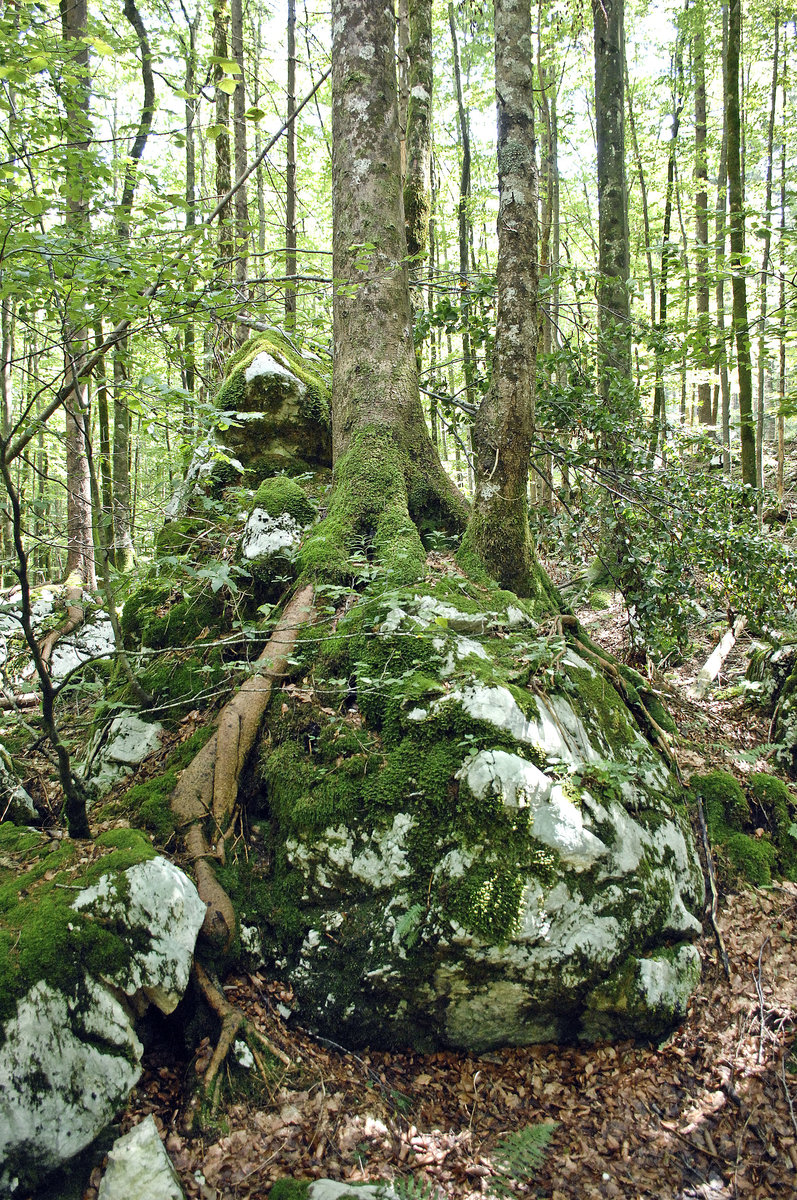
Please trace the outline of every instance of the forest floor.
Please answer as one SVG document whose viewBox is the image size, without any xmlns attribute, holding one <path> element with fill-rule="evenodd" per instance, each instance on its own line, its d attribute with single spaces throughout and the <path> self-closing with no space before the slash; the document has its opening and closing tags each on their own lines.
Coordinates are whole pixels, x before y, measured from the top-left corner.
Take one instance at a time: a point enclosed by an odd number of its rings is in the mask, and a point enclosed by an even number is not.
<svg viewBox="0 0 797 1200">
<path fill-rule="evenodd" d="M 797 1195 L 797 1050 L 792 1050 L 797 1009 L 797 885 L 785 883 L 766 890 L 746 889 L 721 896 L 720 919 L 731 967 L 730 983 L 724 976 L 709 927 L 702 941 L 703 978 L 683 1026 L 660 1047 L 626 1043 L 585 1048 L 546 1045 L 481 1054 L 352 1053 L 307 1034 L 281 1015 L 290 1009 L 290 990 L 259 973 L 227 979 L 226 993 L 292 1062 L 267 1081 L 256 1080 L 246 1096 L 219 1111 L 216 1132 L 196 1136 L 185 1132 L 184 1114 L 189 1081 L 208 1064 L 211 1048 L 207 1038 L 190 1063 L 161 1040 L 147 1054 L 145 1072 L 121 1122 L 124 1130 L 152 1112 L 188 1197 L 212 1200 L 267 1197 L 273 1181 L 283 1176 L 368 1181 L 426 1177 L 429 1187 L 408 1194 L 468 1199 L 501 1194 L 496 1145 L 505 1134 L 539 1122 L 557 1122 L 544 1162 L 533 1180 L 513 1183 L 510 1194 L 561 1200 L 590 1200 L 594 1197 L 769 1200 Z M 738 645 L 710 697 L 696 704 L 687 691 L 712 646 L 707 636 L 689 660 L 666 675 L 670 707 L 682 733 L 677 755 L 684 774 L 717 766 L 743 774 L 767 748 L 768 722 L 729 686 L 744 672 L 746 646 Z M 603 613 L 579 612 L 594 638 L 621 656 L 625 645 L 620 606 Z M 94 1200 L 100 1173 L 96 1168 L 83 1200 Z"/>
</svg>

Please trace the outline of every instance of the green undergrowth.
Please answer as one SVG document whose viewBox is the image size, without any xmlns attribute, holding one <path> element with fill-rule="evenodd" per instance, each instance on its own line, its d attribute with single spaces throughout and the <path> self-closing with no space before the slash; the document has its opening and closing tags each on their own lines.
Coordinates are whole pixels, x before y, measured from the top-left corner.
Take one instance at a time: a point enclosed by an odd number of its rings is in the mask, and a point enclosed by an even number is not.
<svg viewBox="0 0 797 1200">
<path fill-rule="evenodd" d="M 130 934 L 124 941 L 112 926 L 71 908 L 71 904 L 81 890 L 95 883 L 105 874 L 119 875 L 128 868 L 156 856 L 147 834 L 131 829 L 117 829 L 101 834 L 91 845 L 66 839 L 55 844 L 46 833 L 4 824 L 0 828 L 0 1022 L 14 1015 L 18 998 L 42 979 L 69 995 L 76 995 L 86 973 L 98 977 L 122 968 L 130 958 Z"/>
<path fill-rule="evenodd" d="M 758 886 L 769 886 L 774 876 L 797 881 L 797 826 L 794 815 L 797 799 L 787 786 L 776 777 L 760 772 L 749 778 L 746 789 L 728 772 L 716 770 L 704 775 L 692 777 L 691 788 L 702 799 L 710 838 L 727 864 L 731 876 L 739 877 Z"/>
</svg>

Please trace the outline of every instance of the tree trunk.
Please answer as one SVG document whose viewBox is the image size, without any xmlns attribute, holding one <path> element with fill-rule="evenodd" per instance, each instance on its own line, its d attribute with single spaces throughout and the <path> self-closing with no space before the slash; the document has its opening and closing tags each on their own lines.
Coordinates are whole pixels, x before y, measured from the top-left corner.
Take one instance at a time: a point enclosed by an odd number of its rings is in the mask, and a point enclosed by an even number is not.
<svg viewBox="0 0 797 1200">
<path fill-rule="evenodd" d="M 787 41 L 784 34 L 782 85 L 782 133 L 781 156 L 779 247 L 780 267 L 779 302 L 779 392 L 776 488 L 779 508 L 783 508 L 784 494 L 785 442 L 786 366 L 786 275 L 788 256 L 788 249 L 786 236 L 787 220 L 787 157 L 786 140 L 787 118 Z"/>
<path fill-rule="evenodd" d="M 699 374 L 697 388 L 699 424 L 710 426 L 713 420 L 710 373 L 713 360 L 710 323 L 710 281 L 708 247 L 708 182 L 706 86 L 705 73 L 705 14 L 702 0 L 698 0 L 694 16 L 693 65 L 695 88 L 695 154 L 694 175 L 696 187 L 695 204 L 695 228 L 697 284 L 696 289 L 696 360 Z"/>
<path fill-rule="evenodd" d="M 215 182 L 216 192 L 219 202 L 231 190 L 231 154 L 229 124 L 229 94 L 223 89 L 229 78 L 223 71 L 221 66 L 217 64 L 215 76 L 216 85 L 215 102 L 216 135 L 214 144 L 215 156 Z M 235 242 L 230 201 L 226 202 L 218 217 L 218 274 L 223 285 L 230 286 Z M 213 49 L 214 59 L 228 60 L 229 0 L 213 0 Z M 216 366 L 220 376 L 223 372 L 233 349 L 232 321 L 226 311 L 220 315 L 215 352 Z"/>
<path fill-rule="evenodd" d="M 329 515 L 306 542 L 302 554 L 306 571 L 346 574 L 353 537 L 366 537 L 376 557 L 400 578 L 416 578 L 426 561 L 414 520 L 430 516 L 440 527 L 463 528 L 465 504 L 443 471 L 426 428 L 420 398 L 412 328 L 401 181 L 393 14 L 390 6 L 361 0 L 333 0 L 333 273 L 336 283 L 333 304 L 334 368 L 332 410 L 335 487 Z"/>
<path fill-rule="evenodd" d="M 235 77 L 236 86 L 233 95 L 233 125 L 235 177 L 241 180 L 247 169 L 247 135 L 245 114 L 246 108 L 246 86 L 244 68 L 244 49 L 242 0 L 230 0 L 230 25 L 232 57 L 238 63 L 238 71 Z M 234 199 L 235 229 L 235 266 L 234 270 L 236 302 L 236 308 L 246 307 L 248 299 L 248 256 L 250 227 L 246 182 L 237 188 Z M 235 342 L 241 345 L 247 341 L 249 334 L 248 329 L 240 323 L 235 323 Z"/>
<path fill-rule="evenodd" d="M 406 173 L 404 187 L 404 201 L 408 254 L 419 259 L 425 258 L 427 253 L 430 212 L 431 132 L 433 81 L 432 40 L 432 0 L 409 0 L 409 25 L 410 41 L 408 51 L 409 62 L 408 97 L 406 136 Z"/>
<path fill-rule="evenodd" d="M 740 88 L 741 14 L 741 0 L 730 0 L 728 38 L 724 72 L 725 120 L 727 135 L 727 160 L 729 195 L 732 286 L 732 320 L 735 337 L 739 390 L 741 461 L 743 484 L 755 488 L 757 484 L 755 436 L 752 396 L 752 370 L 745 267 L 745 222 L 741 148 Z"/>
<path fill-rule="evenodd" d="M 716 306 L 716 320 L 718 335 L 718 359 L 716 368 L 719 379 L 719 387 L 721 402 L 721 435 L 723 451 L 723 470 L 729 475 L 731 468 L 730 451 L 730 393 L 727 342 L 725 332 L 725 298 L 724 279 L 726 267 L 725 256 L 727 233 L 726 219 L 727 209 L 727 132 L 724 128 L 720 151 L 720 160 L 718 168 L 717 201 L 715 214 Z M 723 8 L 723 60 L 726 52 L 727 40 L 727 8 Z M 716 422 L 715 411 L 711 414 Z"/>
<path fill-rule="evenodd" d="M 496 339 L 490 388 L 479 410 L 474 429 L 476 457 L 476 496 L 465 549 L 473 549 L 490 574 L 504 586 L 521 595 L 541 596 L 546 590 L 535 563 L 529 535 L 527 489 L 534 420 L 534 380 L 538 332 L 537 309 L 537 203 L 530 0 L 495 0 L 495 63 L 498 124 L 497 147 L 499 185 L 497 303 Z"/>
<path fill-rule="evenodd" d="M 600 386 L 604 401 L 610 405 L 618 421 L 630 418 L 634 408 L 629 291 L 630 259 L 624 155 L 623 0 L 593 0 L 595 71 L 595 115 L 597 150 L 599 220 L 599 282 L 598 286 Z"/>
<path fill-rule="evenodd" d="M 77 316 L 67 311 L 64 321 L 66 490 L 67 494 L 67 550 L 66 575 L 76 577 L 85 588 L 94 589 L 96 585 L 90 482 L 85 449 L 88 391 L 83 369 L 87 354 L 88 331 Z M 87 175 L 87 161 L 91 137 L 89 113 L 89 48 L 87 43 L 88 17 L 86 0 L 61 0 L 62 32 L 70 62 L 69 77 L 63 84 L 62 91 L 66 112 L 68 148 L 66 168 L 69 182 L 65 222 L 76 246 L 89 240 L 89 183 Z"/>
<path fill-rule="evenodd" d="M 461 149 L 461 165 L 458 210 L 459 272 L 462 352 L 467 403 L 475 405 L 476 400 L 470 330 L 469 261 L 470 234 L 469 229 L 469 208 L 471 185 L 471 152 L 468 119 L 463 96 L 459 50 L 454 6 L 452 0 L 448 4 L 448 16 L 451 38 L 457 101 L 458 127 Z"/>
<path fill-rule="evenodd" d="M 759 293 L 759 325 L 756 438 L 756 468 L 759 487 L 764 487 L 763 458 L 765 404 L 765 367 L 767 356 L 767 342 L 768 278 L 770 266 L 772 227 L 772 197 L 774 130 L 777 102 L 779 63 L 780 12 L 776 7 L 773 19 L 775 28 L 769 120 L 768 123 L 765 198 L 763 218 L 764 232 L 764 246 L 762 260 Z"/>
<path fill-rule="evenodd" d="M 285 291 L 285 312 L 287 332 L 291 333 L 295 330 L 296 322 L 297 299 L 295 282 L 290 282 L 291 277 L 297 274 L 296 235 L 296 124 L 294 114 L 296 101 L 295 92 L 296 59 L 295 38 L 296 13 L 294 0 L 288 0 L 287 35 L 287 111 L 288 123 L 286 133 L 286 174 L 285 271 L 288 281 Z"/>
</svg>

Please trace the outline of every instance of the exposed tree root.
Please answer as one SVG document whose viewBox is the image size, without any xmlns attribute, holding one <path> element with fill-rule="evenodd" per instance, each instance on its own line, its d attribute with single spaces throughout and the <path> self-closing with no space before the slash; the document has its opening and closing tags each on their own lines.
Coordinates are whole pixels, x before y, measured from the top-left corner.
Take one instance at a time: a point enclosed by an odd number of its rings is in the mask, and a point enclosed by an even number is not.
<svg viewBox="0 0 797 1200">
<path fill-rule="evenodd" d="M 558 617 L 556 622 L 560 632 L 570 640 L 577 652 L 591 663 L 608 678 L 618 693 L 634 714 L 651 742 L 662 754 L 679 779 L 681 779 L 679 766 L 669 744 L 669 735 L 654 718 L 635 689 L 633 695 L 617 664 L 609 654 L 589 645 L 582 639 L 580 624 L 575 616 L 563 614 Z"/>
<path fill-rule="evenodd" d="M 710 900 L 710 906 L 709 917 L 717 945 L 720 959 L 726 978 L 730 983 L 731 977 L 730 964 L 723 936 L 717 921 L 719 899 L 711 847 L 702 799 L 698 794 L 696 801 L 705 861 L 705 872 Z"/>
<path fill-rule="evenodd" d="M 221 1028 L 217 1044 L 203 1077 L 203 1086 L 206 1098 L 210 1099 L 213 1110 L 218 1102 L 219 1090 L 219 1072 L 239 1035 L 245 1039 L 251 1051 L 264 1082 L 268 1082 L 268 1076 L 258 1049 L 258 1045 L 289 1068 L 292 1064 L 290 1058 L 264 1035 L 255 1029 L 240 1010 L 229 1002 L 220 986 L 211 977 L 200 962 L 195 962 L 194 967 L 195 978 L 205 1001 L 221 1022 Z"/>
<path fill-rule="evenodd" d="M 300 628 L 313 617 L 313 586 L 307 585 L 291 599 L 265 649 L 255 663 L 256 672 L 240 689 L 222 710 L 215 733 L 183 772 L 171 797 L 171 808 L 182 834 L 186 850 L 194 865 L 199 894 L 208 907 L 202 933 L 215 946 L 226 949 L 235 933 L 235 913 L 228 895 L 216 878 L 215 863 L 224 861 L 226 836 L 234 821 L 240 776 L 255 743 L 274 683 L 284 673 Z M 213 831 L 206 834 L 206 824 Z"/>
<path fill-rule="evenodd" d="M 77 629 L 83 624 L 85 617 L 85 612 L 83 604 L 83 587 L 82 581 L 76 584 L 72 582 L 67 583 L 65 595 L 67 618 L 59 627 L 49 632 L 42 641 L 40 649 L 42 660 L 45 665 L 49 667 L 53 651 L 60 640 Z"/>
</svg>

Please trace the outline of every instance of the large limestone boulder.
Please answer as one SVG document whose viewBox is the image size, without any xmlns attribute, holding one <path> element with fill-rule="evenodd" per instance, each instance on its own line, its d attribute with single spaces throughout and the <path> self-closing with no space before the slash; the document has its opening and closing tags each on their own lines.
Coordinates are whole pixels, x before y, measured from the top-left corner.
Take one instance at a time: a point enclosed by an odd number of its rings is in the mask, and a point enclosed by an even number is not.
<svg viewBox="0 0 797 1200">
<path fill-rule="evenodd" d="M 348 1044 L 451 1046 L 482 1051 L 494 1046 L 573 1038 L 660 1037 L 683 1017 L 701 967 L 694 941 L 700 932 L 704 882 L 677 784 L 592 654 L 537 626 L 530 608 L 507 593 L 480 587 L 453 572 L 421 587 L 378 591 L 345 601 L 325 637 L 315 630 L 300 668 L 303 681 L 276 696 L 260 761 L 262 833 L 267 841 L 269 870 L 244 920 L 260 924 L 295 992 L 302 1020 Z"/>
<path fill-rule="evenodd" d="M 44 834 L 3 825 L 0 829 L 0 1079 L 6 1085 L 0 1088 L 0 1195 L 31 1187 L 44 1175 L 87 1146 L 111 1120 L 140 1076 L 142 1048 L 135 1031 L 135 1020 L 151 1002 L 167 1014 L 175 1008 L 187 984 L 197 935 L 206 910 L 190 880 L 169 861 L 155 856 L 145 837 L 127 829 L 104 835 L 87 851 L 67 841 L 53 848 Z"/>
</svg>

